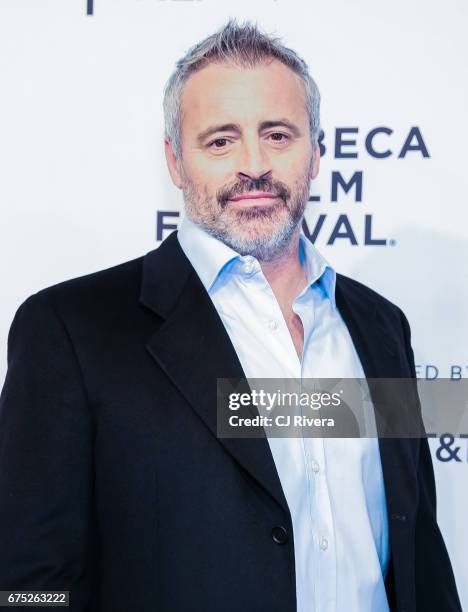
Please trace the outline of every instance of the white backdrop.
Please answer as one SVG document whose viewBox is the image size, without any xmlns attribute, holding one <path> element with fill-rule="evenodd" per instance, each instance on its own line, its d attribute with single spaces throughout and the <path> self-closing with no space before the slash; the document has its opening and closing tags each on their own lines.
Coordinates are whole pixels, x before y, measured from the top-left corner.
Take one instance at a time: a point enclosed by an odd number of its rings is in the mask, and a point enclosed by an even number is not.
<svg viewBox="0 0 468 612">
<path fill-rule="evenodd" d="M 157 245 L 157 211 L 165 224 L 178 221 L 163 214 L 181 209 L 180 193 L 171 185 L 163 155 L 162 89 L 176 61 L 191 45 L 219 27 L 231 16 L 255 20 L 267 31 L 276 33 L 306 59 L 322 93 L 322 124 L 325 134 L 321 172 L 311 192 L 321 200 L 310 202 L 307 217 L 310 230 L 324 219 L 315 244 L 336 269 L 369 285 L 402 307 L 410 321 L 419 376 L 468 376 L 467 208 L 468 176 L 466 164 L 468 76 L 467 4 L 461 0 L 398 0 L 385 4 L 371 1 L 248 0 L 3 0 L 0 9 L 0 187 L 1 219 L 0 260 L 3 295 L 0 317 L 0 379 L 5 375 L 7 332 L 16 308 L 30 294 L 46 286 L 142 255 Z M 440 440 L 431 440 L 437 484 L 439 521 L 451 556 L 462 601 L 468 610 L 468 558 L 466 554 L 468 503 L 468 440 L 456 438 L 451 448 L 459 448 L 458 457 L 444 463 L 435 456 Z M 347 181 L 357 172 L 355 185 L 347 192 L 338 187 L 337 202 L 332 202 L 332 177 Z M 370 143 L 377 152 L 392 152 L 379 159 L 366 150 L 366 136 L 376 128 L 383 128 Z M 366 217 L 371 224 L 370 238 L 384 240 L 387 244 L 371 245 L 365 241 Z M 337 222 L 342 236 L 327 244 Z M 362 198 L 355 190 L 361 180 Z"/>
</svg>

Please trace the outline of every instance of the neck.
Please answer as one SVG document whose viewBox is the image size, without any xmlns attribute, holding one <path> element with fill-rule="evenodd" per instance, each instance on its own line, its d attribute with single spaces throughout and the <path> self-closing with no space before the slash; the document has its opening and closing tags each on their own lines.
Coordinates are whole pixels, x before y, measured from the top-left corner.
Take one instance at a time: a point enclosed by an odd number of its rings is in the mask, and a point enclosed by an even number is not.
<svg viewBox="0 0 468 612">
<path fill-rule="evenodd" d="M 271 260 L 259 262 L 264 275 L 271 287 L 282 309 L 291 308 L 291 304 L 297 295 L 304 287 L 307 281 L 306 273 L 300 262 L 299 255 L 299 245 L 300 227 L 292 237 L 286 248 L 275 258 Z"/>
</svg>

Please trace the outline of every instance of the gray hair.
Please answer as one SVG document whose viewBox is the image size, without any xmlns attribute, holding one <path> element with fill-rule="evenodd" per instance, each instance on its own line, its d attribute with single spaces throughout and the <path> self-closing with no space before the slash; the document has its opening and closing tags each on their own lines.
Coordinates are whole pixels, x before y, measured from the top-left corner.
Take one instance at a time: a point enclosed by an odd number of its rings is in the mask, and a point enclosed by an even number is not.
<svg viewBox="0 0 468 612">
<path fill-rule="evenodd" d="M 277 59 L 296 73 L 305 83 L 306 105 L 309 117 L 311 141 L 315 147 L 318 142 L 320 126 L 320 95 L 317 85 L 310 75 L 306 62 L 294 51 L 281 44 L 280 39 L 261 32 L 258 27 L 247 22 L 240 26 L 234 19 L 230 19 L 226 25 L 210 36 L 195 45 L 177 62 L 175 70 L 170 77 L 165 88 L 163 105 L 165 125 L 165 138 L 171 141 L 176 157 L 181 158 L 181 97 L 184 86 L 190 75 L 210 63 L 223 62 L 231 62 L 238 66 L 250 68 L 262 63 L 268 58 Z"/>
</svg>

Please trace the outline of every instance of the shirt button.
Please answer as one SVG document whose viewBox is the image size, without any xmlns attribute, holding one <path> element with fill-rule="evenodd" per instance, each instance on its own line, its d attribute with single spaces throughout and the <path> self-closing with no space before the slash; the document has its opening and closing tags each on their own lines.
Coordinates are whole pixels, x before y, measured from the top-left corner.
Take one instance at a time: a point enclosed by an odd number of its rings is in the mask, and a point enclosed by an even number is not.
<svg viewBox="0 0 468 612">
<path fill-rule="evenodd" d="M 250 259 L 248 259 L 244 264 L 243 269 L 245 273 L 250 273 L 253 271 L 254 267 L 254 262 Z"/>
<path fill-rule="evenodd" d="M 286 529 L 282 526 L 275 526 L 272 530 L 272 537 L 275 543 L 280 544 L 284 544 L 287 542 L 288 538 L 288 534 Z"/>
<path fill-rule="evenodd" d="M 322 537 L 320 541 L 320 546 L 322 550 L 326 550 L 328 547 L 328 540 L 326 538 Z"/>
<path fill-rule="evenodd" d="M 277 329 L 278 325 L 278 323 L 274 320 L 269 320 L 268 323 L 268 327 L 272 330 L 273 330 Z"/>
<path fill-rule="evenodd" d="M 320 468 L 319 464 L 315 461 L 312 461 L 312 468 L 315 473 L 318 473 L 320 469 Z"/>
</svg>

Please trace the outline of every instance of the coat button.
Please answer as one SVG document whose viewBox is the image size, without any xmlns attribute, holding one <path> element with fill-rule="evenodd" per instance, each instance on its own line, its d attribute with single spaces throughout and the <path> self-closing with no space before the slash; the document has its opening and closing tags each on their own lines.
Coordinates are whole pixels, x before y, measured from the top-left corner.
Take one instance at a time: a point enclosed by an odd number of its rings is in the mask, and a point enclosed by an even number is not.
<svg viewBox="0 0 468 612">
<path fill-rule="evenodd" d="M 392 520 L 406 521 L 407 518 L 406 515 L 394 514 L 392 514 L 391 517 Z"/>
<path fill-rule="evenodd" d="M 280 544 L 284 544 L 287 542 L 288 538 L 288 534 L 286 529 L 282 526 L 275 526 L 272 530 L 272 537 L 275 543 Z"/>
</svg>

